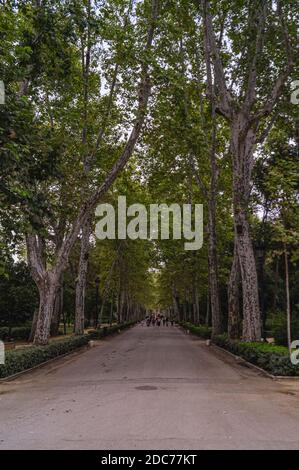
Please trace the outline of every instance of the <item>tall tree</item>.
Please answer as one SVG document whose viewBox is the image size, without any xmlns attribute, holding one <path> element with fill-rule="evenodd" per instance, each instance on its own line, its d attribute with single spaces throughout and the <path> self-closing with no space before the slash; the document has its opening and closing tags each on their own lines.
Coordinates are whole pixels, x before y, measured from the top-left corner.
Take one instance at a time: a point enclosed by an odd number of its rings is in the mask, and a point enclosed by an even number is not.
<svg viewBox="0 0 299 470">
<path fill-rule="evenodd" d="M 137 141 L 141 132 L 146 113 L 150 90 L 149 63 L 148 59 L 152 46 L 157 17 L 158 4 L 156 0 L 152 0 L 151 5 L 151 9 L 143 58 L 141 62 L 140 80 L 138 84 L 138 106 L 136 112 L 136 116 L 132 130 L 121 154 L 102 183 L 82 204 L 64 239 L 55 261 L 50 269 L 46 267 L 42 254 L 43 248 L 41 239 L 39 234 L 32 231 L 26 234 L 29 265 L 34 279 L 38 287 L 40 298 L 39 312 L 35 336 L 34 340 L 35 344 L 47 344 L 49 336 L 49 330 L 53 309 L 56 291 L 59 280 L 64 270 L 66 269 L 70 253 L 76 241 L 81 228 L 86 222 L 92 211 L 100 199 L 108 190 L 133 153 Z"/>
<path fill-rule="evenodd" d="M 230 89 L 221 56 L 219 44 L 216 38 L 210 2 L 206 0 L 197 3 L 202 7 L 203 15 L 205 44 L 208 51 L 207 56 L 211 58 L 215 80 L 215 95 L 216 109 L 223 117 L 229 121 L 231 130 L 230 145 L 233 169 L 233 190 L 235 241 L 235 254 L 238 258 L 238 262 L 233 262 L 233 270 L 240 269 L 242 285 L 243 303 L 243 338 L 248 341 L 261 340 L 261 326 L 256 268 L 253 248 L 250 233 L 248 214 L 251 176 L 254 163 L 254 154 L 257 144 L 261 144 L 267 136 L 273 124 L 273 118 L 272 114 L 284 90 L 286 82 L 294 65 L 291 53 L 291 44 L 287 25 L 285 21 L 282 6 L 278 1 L 277 14 L 281 27 L 281 33 L 280 38 L 284 47 L 286 59 L 286 63 L 267 97 L 257 103 L 257 97 L 261 90 L 258 83 L 259 76 L 265 66 L 266 55 L 265 50 L 267 18 L 273 21 L 273 7 L 267 2 L 250 2 L 248 14 L 248 21 L 245 27 L 250 39 L 247 43 L 242 61 L 246 55 L 245 69 L 239 63 L 238 66 L 245 71 L 236 88 L 232 82 Z M 269 115 L 271 120 L 266 122 Z"/>
</svg>

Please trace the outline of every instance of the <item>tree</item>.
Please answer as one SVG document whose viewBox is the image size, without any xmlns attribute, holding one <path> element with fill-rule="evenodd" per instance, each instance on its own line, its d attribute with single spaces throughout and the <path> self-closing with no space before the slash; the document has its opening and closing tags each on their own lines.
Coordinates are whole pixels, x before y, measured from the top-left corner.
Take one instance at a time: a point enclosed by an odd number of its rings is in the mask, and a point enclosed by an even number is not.
<svg viewBox="0 0 299 470">
<path fill-rule="evenodd" d="M 46 169 L 42 168 L 46 177 L 38 189 L 41 196 L 39 207 L 34 211 L 28 203 L 31 194 L 16 202 L 19 208 L 25 198 L 22 212 L 24 216 L 29 267 L 39 291 L 40 305 L 34 341 L 36 344 L 47 344 L 55 300 L 61 277 L 67 267 L 69 256 L 80 231 L 90 216 L 100 198 L 107 192 L 133 153 L 144 123 L 150 93 L 150 68 L 152 59 L 152 46 L 157 17 L 158 1 L 146 2 L 143 8 L 136 9 L 136 18 L 140 19 L 135 23 L 140 40 L 136 41 L 136 60 L 131 51 L 131 64 L 127 65 L 126 74 L 130 68 L 131 78 L 128 83 L 135 87 L 130 89 L 131 114 L 127 114 L 126 122 L 133 122 L 129 136 L 121 151 L 119 145 L 117 150 L 121 153 L 115 159 L 111 169 L 111 160 L 104 165 L 102 175 L 96 170 L 84 180 L 85 198 L 73 195 L 73 201 L 67 191 L 76 180 L 79 185 L 78 174 L 81 174 L 77 149 L 72 149 L 71 138 L 77 140 L 78 128 L 76 129 L 76 122 L 81 122 L 81 98 L 77 91 L 76 82 L 70 82 L 66 92 L 62 90 L 62 84 L 70 78 L 77 79 L 79 71 L 77 49 L 76 48 L 76 36 L 69 40 L 69 35 L 75 34 L 75 29 L 71 29 L 74 17 L 79 19 L 80 11 L 72 9 L 72 4 L 52 5 L 52 3 L 28 2 L 24 8 L 21 6 L 14 11 L 14 17 L 24 21 L 24 39 L 21 31 L 18 40 L 11 44 L 11 50 L 23 41 L 26 50 L 22 81 L 16 101 L 16 109 L 20 106 L 20 100 L 26 102 L 32 115 L 25 121 L 26 131 L 37 139 L 34 141 L 30 135 L 30 143 L 26 142 L 25 150 L 36 157 L 42 153 L 53 155 L 53 143 L 55 142 L 59 165 L 52 165 L 54 173 L 52 177 Z M 64 57 L 62 57 L 66 50 L 69 54 L 67 58 L 72 68 L 69 76 L 64 76 L 60 83 L 56 73 L 53 70 L 60 59 L 58 70 L 60 73 L 65 68 Z M 113 4 L 102 10 L 103 29 L 105 28 L 105 17 L 113 15 Z M 65 135 L 63 142 L 57 139 L 58 130 L 63 129 L 70 140 L 69 144 Z M 8 83 L 8 97 L 16 95 L 15 82 L 12 81 L 11 89 Z M 59 224 L 59 242 L 55 244 L 56 222 L 60 219 L 63 223 Z M 49 35 L 49 24 L 56 19 L 55 35 Z M 99 135 L 92 126 L 93 152 Z M 38 112 L 42 118 L 37 126 L 31 117 Z M 43 133 L 42 143 L 38 148 L 34 146 Z M 59 50 L 59 41 L 64 41 L 62 51 Z M 57 168 L 63 169 L 63 174 L 57 175 Z M 80 208 L 74 209 L 74 197 Z M 5 146 L 6 151 L 9 144 L 11 149 L 14 149 L 9 141 Z M 65 111 L 69 105 L 71 110 L 67 115 Z M 145 35 L 145 44 L 140 44 Z M 144 20 L 148 21 L 148 26 L 145 25 Z M 95 123 L 99 124 L 98 117 Z"/>
<path fill-rule="evenodd" d="M 203 0 L 202 5 L 206 47 L 208 52 L 206 61 L 208 66 L 211 57 L 215 82 L 215 89 L 214 98 L 217 110 L 230 124 L 231 131 L 230 142 L 230 149 L 233 165 L 233 189 L 235 240 L 235 256 L 239 259 L 233 263 L 232 282 L 236 277 L 235 271 L 240 268 L 243 298 L 243 339 L 248 341 L 261 340 L 261 327 L 256 267 L 249 226 L 248 209 L 250 190 L 250 184 L 256 145 L 262 143 L 267 136 L 273 124 L 273 112 L 283 92 L 287 80 L 294 65 L 291 54 L 291 45 L 288 27 L 285 21 L 282 6 L 279 2 L 277 12 L 281 27 L 281 33 L 280 37 L 286 53 L 287 63 L 285 67 L 280 65 L 282 69 L 271 91 L 266 98 L 260 85 L 260 75 L 265 68 L 266 53 L 265 51 L 267 19 L 273 20 L 273 12 L 268 2 L 252 2 L 247 13 L 248 20 L 244 26 L 247 41 L 241 57 L 242 65 L 238 64 L 239 69 L 237 79 L 232 78 L 233 70 L 229 70 L 231 77 L 231 87 L 229 88 L 220 52 L 219 42 L 216 40 L 210 2 Z M 231 299 L 230 306 L 234 297 L 237 302 L 236 292 L 230 294 Z M 265 119 L 272 115 L 271 120 L 265 123 Z M 233 46 L 235 37 L 231 37 Z M 239 73 L 243 70 L 244 74 Z M 258 94 L 260 95 L 257 103 Z"/>
</svg>

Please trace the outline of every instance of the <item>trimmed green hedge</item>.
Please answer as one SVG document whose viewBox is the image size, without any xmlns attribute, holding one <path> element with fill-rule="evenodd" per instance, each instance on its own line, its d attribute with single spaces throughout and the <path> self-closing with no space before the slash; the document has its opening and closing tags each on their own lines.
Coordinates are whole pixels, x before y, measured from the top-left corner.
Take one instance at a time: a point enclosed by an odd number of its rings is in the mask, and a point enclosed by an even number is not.
<svg viewBox="0 0 299 470">
<path fill-rule="evenodd" d="M 3 378 L 31 368 L 58 356 L 71 352 L 77 348 L 86 345 L 89 340 L 88 334 L 83 336 L 73 337 L 58 341 L 53 342 L 46 346 L 33 346 L 27 349 L 7 351 L 5 355 L 5 364 L 0 366 L 0 378 Z"/>
<path fill-rule="evenodd" d="M 31 326 L 21 326 L 19 327 L 13 327 L 12 326 L 11 331 L 9 336 L 9 327 L 0 327 L 0 340 L 4 341 L 8 339 L 9 337 L 14 340 L 28 340 L 31 330 Z"/>
<path fill-rule="evenodd" d="M 200 337 L 204 339 L 209 339 L 211 338 L 212 328 L 204 325 L 195 325 L 189 322 L 180 322 L 179 324 L 185 329 L 190 331 L 191 333 Z"/>
<path fill-rule="evenodd" d="M 71 352 L 78 348 L 88 344 L 89 340 L 94 339 L 98 339 L 134 325 L 135 322 L 130 322 L 119 325 L 114 325 L 111 327 L 107 327 L 92 331 L 89 333 L 82 336 L 74 336 L 55 341 L 45 346 L 35 346 L 18 350 L 11 350 L 6 352 L 5 357 L 5 364 L 0 366 L 0 378 L 4 378 L 31 368 L 42 363 L 54 358 Z"/>
<path fill-rule="evenodd" d="M 89 335 L 89 339 L 100 339 L 106 336 L 117 333 L 120 329 L 121 330 L 128 328 L 132 326 L 137 323 L 134 321 L 130 322 L 126 322 L 121 324 L 117 324 L 107 327 L 100 328 L 96 330 L 90 330 L 88 334 Z"/>
<path fill-rule="evenodd" d="M 265 370 L 273 375 L 282 376 L 299 376 L 299 365 L 293 365 L 290 360 L 288 349 L 283 346 L 277 346 L 272 344 L 261 342 L 262 343 L 234 341 L 228 339 L 227 335 L 221 335 L 213 337 L 213 342 L 217 345 L 243 358 L 249 362 Z"/>
</svg>

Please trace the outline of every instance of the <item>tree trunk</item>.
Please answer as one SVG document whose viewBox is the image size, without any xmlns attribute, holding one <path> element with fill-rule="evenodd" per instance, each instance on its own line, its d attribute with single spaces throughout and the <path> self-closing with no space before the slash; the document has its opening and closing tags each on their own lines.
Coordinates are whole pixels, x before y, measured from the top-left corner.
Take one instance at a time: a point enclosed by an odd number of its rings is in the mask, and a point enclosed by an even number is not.
<svg viewBox="0 0 299 470">
<path fill-rule="evenodd" d="M 110 316 L 109 321 L 111 327 L 113 320 L 113 313 L 114 301 L 114 297 L 113 294 L 111 298 L 110 309 Z"/>
<path fill-rule="evenodd" d="M 210 323 L 210 299 L 209 290 L 207 293 L 206 308 L 206 312 L 205 323 L 208 327 Z"/>
<path fill-rule="evenodd" d="M 216 245 L 215 210 L 215 200 L 211 193 L 209 200 L 209 246 L 208 251 L 209 273 L 209 279 L 210 301 L 211 306 L 212 328 L 212 335 L 217 335 L 223 333 L 223 325 L 221 312 L 220 305 L 219 293 L 218 270 L 217 249 Z"/>
<path fill-rule="evenodd" d="M 243 115 L 238 115 L 234 121 L 232 126 L 231 149 L 233 160 L 233 194 L 234 212 L 235 240 L 241 274 L 243 307 L 243 332 L 242 336 L 245 341 L 261 341 L 261 322 L 259 304 L 258 286 L 256 266 L 251 238 L 249 229 L 248 214 L 251 174 L 253 163 L 253 158 L 255 134 L 251 129 L 247 129 L 247 121 Z"/>
<path fill-rule="evenodd" d="M 34 338 L 36 329 L 37 322 L 38 318 L 38 314 L 39 310 L 37 307 L 34 311 L 33 319 L 32 321 L 31 330 L 29 338 L 29 341 L 32 342 Z"/>
<path fill-rule="evenodd" d="M 51 330 L 51 335 L 54 336 L 58 335 L 59 329 L 60 320 L 63 308 L 63 286 L 61 281 L 56 292 L 54 305 L 53 314 L 52 318 L 50 332 Z"/>
<path fill-rule="evenodd" d="M 235 243 L 234 251 L 233 262 L 230 274 L 228 289 L 228 335 L 230 339 L 238 339 L 240 336 L 240 300 L 239 296 L 240 288 L 240 282 L 241 278 L 240 267 L 238 257 L 237 249 Z"/>
<path fill-rule="evenodd" d="M 285 268 L 285 276 L 286 298 L 287 318 L 287 338 L 289 351 L 291 354 L 291 318 L 290 299 L 289 278 L 289 277 L 288 254 L 286 244 L 284 244 L 284 248 Z"/>
<path fill-rule="evenodd" d="M 237 247 L 241 273 L 242 285 L 243 311 L 243 339 L 246 341 L 261 341 L 261 322 L 259 306 L 258 285 L 256 267 L 252 243 L 249 233 L 249 229 L 246 214 L 240 210 L 236 219 L 237 237 Z"/>
<path fill-rule="evenodd" d="M 196 283 L 195 291 L 195 295 L 196 309 L 196 324 L 200 325 L 200 309 L 199 296 L 198 287 Z"/>
<path fill-rule="evenodd" d="M 80 257 L 78 271 L 78 275 L 76 285 L 75 324 L 75 334 L 80 335 L 84 334 L 85 305 L 86 277 L 87 279 L 88 264 L 89 242 L 91 230 L 91 222 L 90 217 L 84 225 L 82 229 L 81 244 Z"/>
<path fill-rule="evenodd" d="M 279 276 L 279 259 L 277 256 L 275 264 L 275 269 L 274 286 L 273 305 L 273 312 L 276 312 L 277 306 L 278 294 Z"/>
<path fill-rule="evenodd" d="M 180 316 L 180 312 L 179 299 L 177 291 L 174 285 L 173 286 L 173 302 L 174 316 L 177 321 L 179 321 L 181 320 Z"/>
<path fill-rule="evenodd" d="M 50 326 L 54 308 L 55 298 L 59 281 L 52 273 L 47 273 L 43 281 L 39 283 L 38 287 L 40 299 L 38 317 L 34 339 L 34 345 L 44 345 L 48 344 L 49 337 L 50 333 Z"/>
</svg>

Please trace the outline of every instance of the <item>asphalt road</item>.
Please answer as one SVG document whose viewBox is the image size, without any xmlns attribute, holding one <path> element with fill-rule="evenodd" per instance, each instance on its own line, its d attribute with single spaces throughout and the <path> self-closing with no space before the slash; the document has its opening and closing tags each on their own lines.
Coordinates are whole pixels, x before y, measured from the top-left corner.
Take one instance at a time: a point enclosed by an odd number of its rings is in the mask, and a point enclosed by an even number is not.
<svg viewBox="0 0 299 470">
<path fill-rule="evenodd" d="M 117 336 L 103 341 L 96 347 L 60 360 L 15 380 L 0 385 L 0 449 L 216 449 L 299 449 L 298 425 L 299 421 L 299 382 L 292 381 L 277 382 L 259 375 L 253 370 L 238 364 L 224 353 L 213 350 L 200 340 L 185 334 L 175 327 L 148 327 L 140 325 Z"/>
</svg>

